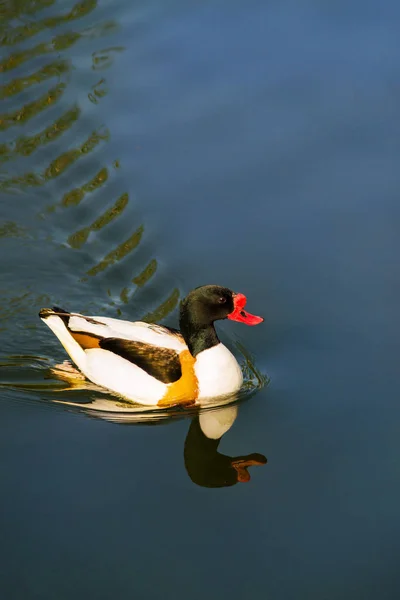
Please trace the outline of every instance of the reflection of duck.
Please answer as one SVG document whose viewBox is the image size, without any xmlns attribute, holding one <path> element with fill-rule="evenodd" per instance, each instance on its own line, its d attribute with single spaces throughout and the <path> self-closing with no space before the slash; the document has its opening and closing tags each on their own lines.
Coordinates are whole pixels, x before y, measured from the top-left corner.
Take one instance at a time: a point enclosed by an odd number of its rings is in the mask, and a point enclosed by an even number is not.
<svg viewBox="0 0 400 600">
<path fill-rule="evenodd" d="M 109 422 L 127 425 L 160 425 L 169 423 L 173 420 L 185 418 L 192 413 L 190 426 L 187 433 L 184 445 L 184 462 L 186 471 L 192 482 L 200 486 L 209 488 L 230 487 L 239 482 L 248 482 L 251 478 L 247 468 L 251 466 L 262 466 L 268 462 L 264 454 L 256 453 L 231 457 L 217 452 L 223 436 L 232 426 L 236 419 L 238 412 L 238 403 L 211 409 L 193 408 L 186 411 L 160 410 L 150 410 L 137 406 L 124 404 L 114 400 L 95 398 L 91 403 L 61 402 L 69 407 L 76 407 L 92 418 L 104 419 Z"/>
<path fill-rule="evenodd" d="M 267 464 L 266 457 L 258 453 L 234 457 L 227 456 L 218 452 L 218 447 L 223 435 L 232 425 L 237 415 L 237 406 L 231 406 L 215 411 L 203 412 L 192 420 L 185 442 L 184 453 L 185 466 L 189 476 L 194 483 L 204 487 L 223 487 L 232 486 L 239 482 L 247 482 L 251 479 L 247 468 L 251 466 Z"/>
<path fill-rule="evenodd" d="M 40 310 L 39 315 L 53 331 L 81 372 L 92 382 L 140 404 L 164 406 L 193 403 L 207 398 L 229 395 L 238 391 L 242 383 L 242 373 L 236 360 L 229 350 L 218 340 L 213 321 L 226 318 L 252 325 L 262 322 L 262 318 L 245 312 L 246 297 L 221 286 L 209 285 L 194 289 L 181 303 L 180 314 L 180 332 L 162 326 L 140 322 L 134 323 L 106 317 L 89 317 L 67 312 L 57 308 Z"/>
</svg>

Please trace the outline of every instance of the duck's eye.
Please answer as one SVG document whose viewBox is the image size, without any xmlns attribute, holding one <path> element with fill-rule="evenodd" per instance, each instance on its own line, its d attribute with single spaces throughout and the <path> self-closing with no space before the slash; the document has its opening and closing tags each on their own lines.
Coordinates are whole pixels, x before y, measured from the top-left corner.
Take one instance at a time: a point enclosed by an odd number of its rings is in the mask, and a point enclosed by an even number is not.
<svg viewBox="0 0 400 600">
<path fill-rule="evenodd" d="M 226 303 L 226 301 L 227 301 L 225 297 L 220 297 L 219 299 L 219 303 L 222 304 Z"/>
</svg>

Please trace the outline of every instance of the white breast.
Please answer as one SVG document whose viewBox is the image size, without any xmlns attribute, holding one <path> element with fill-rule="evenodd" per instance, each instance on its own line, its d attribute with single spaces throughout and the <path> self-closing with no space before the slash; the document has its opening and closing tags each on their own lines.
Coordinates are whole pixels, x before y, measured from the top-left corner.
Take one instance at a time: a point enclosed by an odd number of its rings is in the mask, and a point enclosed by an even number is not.
<svg viewBox="0 0 400 600">
<path fill-rule="evenodd" d="M 201 352 L 196 357 L 195 372 L 199 385 L 199 394 L 198 399 L 211 398 L 218 396 L 229 395 L 239 390 L 242 384 L 243 379 L 241 370 L 233 354 L 221 343 L 217 345 Z"/>
</svg>

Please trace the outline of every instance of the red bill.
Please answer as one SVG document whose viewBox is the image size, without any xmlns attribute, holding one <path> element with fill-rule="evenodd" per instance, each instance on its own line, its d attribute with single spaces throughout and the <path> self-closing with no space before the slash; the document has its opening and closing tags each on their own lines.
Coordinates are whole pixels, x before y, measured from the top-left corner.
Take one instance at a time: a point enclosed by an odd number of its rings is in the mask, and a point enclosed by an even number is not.
<svg viewBox="0 0 400 600">
<path fill-rule="evenodd" d="M 251 314 L 244 310 L 244 306 L 245 306 L 247 302 L 247 298 L 244 294 L 238 293 L 233 296 L 234 304 L 234 310 L 228 315 L 228 319 L 243 323 L 252 326 L 256 325 L 264 321 L 264 318 Z"/>
</svg>

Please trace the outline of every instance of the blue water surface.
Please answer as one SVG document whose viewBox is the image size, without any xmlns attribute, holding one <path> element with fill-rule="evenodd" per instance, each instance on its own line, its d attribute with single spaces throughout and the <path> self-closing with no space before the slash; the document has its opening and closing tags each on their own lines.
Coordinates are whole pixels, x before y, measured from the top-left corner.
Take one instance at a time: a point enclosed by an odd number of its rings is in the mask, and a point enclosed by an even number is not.
<svg viewBox="0 0 400 600">
<path fill-rule="evenodd" d="M 400 99 L 399 2 L 233 1 L 37 1 L 0 4 L 0 333 L 1 597 L 7 600 L 153 599 L 394 600 L 399 597 L 400 407 L 398 399 L 399 353 Z M 239 407 L 238 417 L 217 446 L 222 456 L 265 455 L 269 463 L 250 468 L 251 481 L 228 485 L 217 468 L 217 447 L 200 432 L 197 416 L 168 420 L 155 427 L 119 422 L 52 401 L 90 401 L 94 392 L 59 388 L 48 369 L 65 358 L 64 350 L 36 316 L 41 307 L 56 304 L 76 311 L 177 324 L 177 303 L 193 286 L 217 282 L 247 295 L 249 311 L 266 316 L 264 325 L 254 328 L 228 322 L 218 328 L 229 346 L 240 343 L 269 384 Z"/>
</svg>

